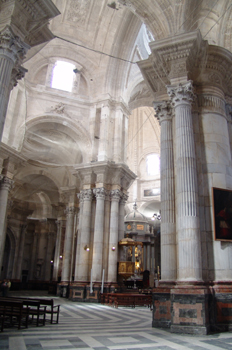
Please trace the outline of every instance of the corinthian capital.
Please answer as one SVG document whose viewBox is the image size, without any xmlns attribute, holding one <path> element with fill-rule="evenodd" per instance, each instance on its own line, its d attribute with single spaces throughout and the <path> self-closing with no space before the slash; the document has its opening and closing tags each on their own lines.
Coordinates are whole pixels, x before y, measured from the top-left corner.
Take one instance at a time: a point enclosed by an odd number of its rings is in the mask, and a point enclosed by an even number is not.
<svg viewBox="0 0 232 350">
<path fill-rule="evenodd" d="M 154 107 L 156 114 L 155 116 L 161 125 L 161 123 L 162 121 L 167 120 L 172 118 L 172 109 L 171 102 L 167 101 L 162 101 L 164 102 L 154 102 Z"/>
<path fill-rule="evenodd" d="M 86 189 L 81 192 L 83 197 L 83 200 L 92 200 L 92 197 L 93 193 L 92 189 Z"/>
<path fill-rule="evenodd" d="M 122 193 L 121 191 L 117 189 L 118 190 L 111 190 L 110 195 L 112 200 L 115 201 L 119 201 L 121 197 Z"/>
<path fill-rule="evenodd" d="M 4 189 L 10 191 L 11 187 L 12 188 L 14 181 L 5 176 L 3 177 L 2 178 L 0 184 L 1 185 L 1 189 Z"/>
<path fill-rule="evenodd" d="M 5 55 L 6 55 L 15 62 L 17 61 L 17 62 L 21 63 L 25 57 L 28 49 L 30 48 L 30 46 L 23 42 L 19 37 L 15 35 L 9 25 L 7 25 L 0 33 L 0 52 L 3 51 Z"/>
<path fill-rule="evenodd" d="M 193 90 L 193 86 L 192 81 L 188 81 L 188 82 L 184 84 L 180 84 L 176 86 L 168 86 L 167 89 L 168 94 L 172 100 L 172 101 L 175 107 L 176 106 L 182 104 L 191 104 L 193 101 L 195 97 Z"/>
<path fill-rule="evenodd" d="M 93 192 L 97 199 L 99 198 L 101 199 L 105 199 L 106 196 L 108 191 L 104 188 L 103 187 L 101 188 L 95 188 L 93 191 Z"/>
<path fill-rule="evenodd" d="M 74 206 L 68 207 L 67 205 L 65 212 L 66 216 L 70 216 L 75 214 L 75 207 Z"/>
</svg>

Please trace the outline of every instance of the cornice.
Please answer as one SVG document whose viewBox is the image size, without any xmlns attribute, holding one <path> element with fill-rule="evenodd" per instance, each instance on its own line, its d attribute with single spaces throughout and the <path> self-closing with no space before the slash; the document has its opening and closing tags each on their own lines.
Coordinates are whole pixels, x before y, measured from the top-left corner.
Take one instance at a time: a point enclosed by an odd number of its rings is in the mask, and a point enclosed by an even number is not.
<svg viewBox="0 0 232 350">
<path fill-rule="evenodd" d="M 7 25 L 9 25 L 17 36 L 19 36 L 27 45 L 34 46 L 50 40 L 54 37 L 49 28 L 48 29 L 49 20 L 55 17 L 61 13 L 59 11 L 51 0 L 36 0 L 38 1 L 30 0 L 12 0 L 10 1 L 0 0 L 1 9 L 0 18 L 0 30 Z"/>
</svg>

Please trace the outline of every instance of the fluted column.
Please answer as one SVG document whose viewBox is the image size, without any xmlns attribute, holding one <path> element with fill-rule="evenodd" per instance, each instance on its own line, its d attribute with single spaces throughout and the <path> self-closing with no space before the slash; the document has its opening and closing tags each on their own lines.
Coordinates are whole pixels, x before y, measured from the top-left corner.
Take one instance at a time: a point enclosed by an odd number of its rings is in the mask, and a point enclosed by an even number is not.
<svg viewBox="0 0 232 350">
<path fill-rule="evenodd" d="M 150 272 L 151 266 L 151 246 L 148 242 L 147 249 L 147 270 L 149 270 Z"/>
<path fill-rule="evenodd" d="M 9 98 L 10 90 L 17 84 L 17 80 L 23 77 L 26 71 L 26 69 L 20 66 L 21 63 L 24 58 L 29 46 L 21 41 L 19 37 L 14 34 L 11 28 L 7 25 L 0 33 L 0 77 L 1 75 L 0 84 L 0 140 L 2 139 L 2 135 L 3 131 L 6 113 Z"/>
<path fill-rule="evenodd" d="M 57 281 L 58 279 L 58 275 L 60 260 L 60 248 L 61 244 L 62 228 L 62 220 L 57 219 L 59 220 L 56 221 L 57 229 L 56 243 L 55 248 L 54 260 L 53 267 L 53 278 L 52 276 L 53 281 Z"/>
<path fill-rule="evenodd" d="M 65 240 L 64 245 L 63 262 L 61 280 L 63 282 L 69 282 L 70 280 L 71 257 L 72 251 L 72 247 L 74 228 L 74 217 L 75 209 L 72 205 L 72 207 L 67 207 L 65 212 L 66 214 L 66 223 Z"/>
<path fill-rule="evenodd" d="M 77 231 L 77 237 L 76 254 L 75 262 L 74 277 L 74 281 L 77 281 L 78 277 L 78 267 L 80 263 L 79 259 L 80 253 L 81 234 L 81 229 L 83 213 L 83 192 L 79 193 L 77 195 L 79 202 L 79 223 Z"/>
<path fill-rule="evenodd" d="M 35 232 L 33 232 L 33 238 L 31 248 L 31 256 L 30 265 L 29 276 L 29 280 L 33 280 L 34 278 L 35 267 L 36 255 L 38 239 L 38 234 L 35 230 Z"/>
<path fill-rule="evenodd" d="M 119 209 L 119 201 L 122 193 L 118 190 L 112 190 L 111 193 L 111 202 L 110 223 L 110 229 L 109 246 L 109 250 L 108 271 L 108 282 L 117 282 L 117 271 L 118 249 L 118 231 Z M 112 247 L 115 247 L 115 250 L 112 250 Z"/>
<path fill-rule="evenodd" d="M 102 272 L 103 252 L 103 244 L 104 222 L 104 206 L 106 191 L 104 188 L 98 188 L 93 190 L 96 197 L 96 208 L 95 217 L 94 234 L 93 247 L 92 270 L 92 279 L 94 283 L 96 281 L 99 282 L 101 281 Z"/>
<path fill-rule="evenodd" d="M 53 238 L 53 232 L 48 232 L 47 239 L 47 246 L 45 260 L 45 278 L 44 276 L 45 281 L 50 281 L 51 275 L 51 263 L 52 251 L 54 239 Z"/>
<path fill-rule="evenodd" d="M 27 226 L 26 224 L 22 224 L 21 226 L 20 224 L 20 230 L 19 243 L 18 256 L 17 258 L 16 279 L 21 279 L 22 271 L 23 251 L 24 252 L 25 237 Z"/>
<path fill-rule="evenodd" d="M 167 101 L 160 103 L 155 103 L 154 108 L 156 112 L 156 116 L 160 123 L 161 128 L 160 147 L 161 150 L 160 155 L 161 167 L 160 165 L 161 185 L 161 211 L 162 215 L 161 228 L 161 275 L 163 281 L 175 281 L 177 277 L 177 268 L 176 245 L 176 235 L 175 212 L 175 197 L 174 174 L 173 138 L 172 127 L 172 111 L 171 104 Z"/>
<path fill-rule="evenodd" d="M 175 107 L 175 121 L 176 143 L 176 195 L 177 201 L 176 205 L 177 211 L 177 228 L 178 250 L 178 281 L 202 281 L 201 253 L 199 215 L 198 211 L 198 197 L 197 178 L 196 161 L 194 137 L 191 105 L 194 97 L 192 83 L 190 80 L 187 84 L 182 84 L 172 87 L 168 87 L 168 93 L 172 100 Z"/>
<path fill-rule="evenodd" d="M 92 196 L 92 191 L 91 189 L 87 189 L 82 191 L 83 199 L 83 212 L 81 220 L 80 244 L 79 249 L 79 253 L 77 269 L 77 273 L 75 279 L 78 281 L 88 281 L 89 279 L 89 251 L 85 248 L 89 247 L 90 242 L 91 222 L 91 218 Z"/>
<path fill-rule="evenodd" d="M 124 216 L 125 216 L 124 212 L 125 208 L 125 204 L 128 198 L 128 195 L 124 194 L 123 194 L 119 203 L 119 234 L 118 241 L 122 240 L 124 237 Z M 123 247 L 120 247 L 119 250 L 119 261 L 123 261 L 124 252 Z"/>
<path fill-rule="evenodd" d="M 7 211 L 8 195 L 13 183 L 14 182 L 5 176 L 3 176 L 0 181 L 0 266 L 2 266 L 3 256 L 5 244 L 6 234 L 6 217 Z"/>
<path fill-rule="evenodd" d="M 143 246 L 143 269 L 144 271 L 147 270 L 147 246 L 145 243 Z"/>
</svg>

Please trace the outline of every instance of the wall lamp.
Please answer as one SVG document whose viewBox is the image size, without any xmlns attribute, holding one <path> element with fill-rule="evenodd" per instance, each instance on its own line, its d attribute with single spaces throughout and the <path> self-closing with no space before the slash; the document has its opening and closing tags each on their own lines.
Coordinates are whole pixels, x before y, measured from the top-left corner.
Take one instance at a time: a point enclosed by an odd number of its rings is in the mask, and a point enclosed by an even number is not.
<svg viewBox="0 0 232 350">
<path fill-rule="evenodd" d="M 84 250 L 89 251 L 90 250 L 88 246 L 86 245 L 85 244 Z"/>
<path fill-rule="evenodd" d="M 116 247 L 115 249 L 115 246 L 112 246 L 111 250 L 112 248 L 112 251 L 115 251 Z"/>
</svg>

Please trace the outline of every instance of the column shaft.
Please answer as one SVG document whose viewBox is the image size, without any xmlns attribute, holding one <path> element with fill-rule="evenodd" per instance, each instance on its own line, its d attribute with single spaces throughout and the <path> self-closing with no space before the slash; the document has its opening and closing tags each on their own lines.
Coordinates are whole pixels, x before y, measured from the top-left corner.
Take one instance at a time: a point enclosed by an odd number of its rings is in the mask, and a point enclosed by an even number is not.
<svg viewBox="0 0 232 350">
<path fill-rule="evenodd" d="M 12 185 L 12 180 L 8 179 L 7 177 L 3 177 L 0 183 L 0 232 L 0 266 L 2 266 L 3 257 L 5 245 L 6 233 L 6 217 L 7 211 L 8 197 L 10 189 Z"/>
<path fill-rule="evenodd" d="M 160 122 L 161 128 L 161 151 L 160 155 L 161 163 L 161 211 L 162 215 L 161 226 L 161 260 L 162 280 L 167 281 L 175 281 L 177 276 L 176 238 L 175 211 L 175 199 L 174 176 L 174 166 L 173 145 L 172 122 L 172 109 L 170 103 L 166 102 L 161 103 L 156 103 L 154 106 L 156 112 L 156 116 Z"/>
<path fill-rule="evenodd" d="M 56 222 L 57 226 L 57 232 L 56 241 L 55 250 L 53 266 L 53 278 L 52 276 L 53 281 L 57 281 L 58 279 L 58 275 L 60 260 L 60 247 L 61 243 L 62 229 L 62 222 L 61 220 L 57 220 Z"/>
<path fill-rule="evenodd" d="M 173 99 L 175 106 L 176 151 L 176 169 L 177 179 L 176 183 L 177 203 L 177 214 L 178 246 L 178 264 L 179 268 L 178 275 L 178 280 L 183 281 L 202 281 L 201 255 L 200 236 L 200 227 L 199 223 L 198 202 L 197 173 L 196 166 L 195 146 L 192 120 L 191 105 L 193 98 L 192 83 L 189 82 L 184 85 L 172 88 L 168 88 L 168 93 Z"/>
<path fill-rule="evenodd" d="M 89 247 L 90 243 L 91 222 L 91 218 L 92 196 L 92 190 L 90 189 L 88 190 L 84 190 L 83 193 L 83 214 L 81 220 L 81 226 L 80 245 L 79 250 L 80 248 L 80 252 L 78 260 L 77 270 L 77 274 L 76 279 L 79 281 L 88 281 L 89 277 L 89 256 L 90 252 L 85 248 Z"/>
<path fill-rule="evenodd" d="M 104 188 L 99 188 L 94 190 L 94 194 L 96 195 L 96 206 L 95 219 L 94 234 L 93 247 L 92 270 L 92 281 L 95 282 L 100 282 L 101 280 L 102 273 L 103 251 L 103 244 L 104 222 L 104 206 L 105 196 L 106 192 Z"/>
<path fill-rule="evenodd" d="M 74 225 L 74 218 L 75 208 L 73 207 L 67 207 L 66 212 L 66 224 L 65 241 L 64 245 L 63 262 L 61 280 L 63 282 L 69 282 L 70 280 L 71 259 L 72 252 L 72 248 Z"/>
<path fill-rule="evenodd" d="M 109 247 L 109 251 L 108 272 L 108 282 L 117 282 L 117 272 L 118 250 L 118 231 L 119 209 L 119 202 L 121 194 L 122 193 L 118 190 L 112 190 L 111 193 L 111 203 L 110 224 L 110 230 Z M 115 250 L 112 250 L 112 247 L 115 247 Z"/>
</svg>

